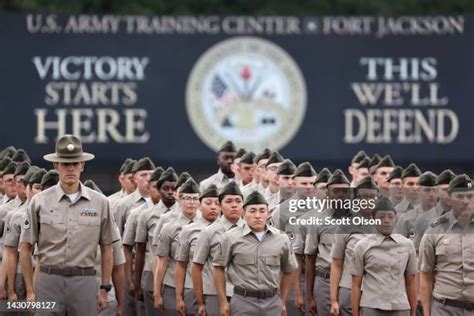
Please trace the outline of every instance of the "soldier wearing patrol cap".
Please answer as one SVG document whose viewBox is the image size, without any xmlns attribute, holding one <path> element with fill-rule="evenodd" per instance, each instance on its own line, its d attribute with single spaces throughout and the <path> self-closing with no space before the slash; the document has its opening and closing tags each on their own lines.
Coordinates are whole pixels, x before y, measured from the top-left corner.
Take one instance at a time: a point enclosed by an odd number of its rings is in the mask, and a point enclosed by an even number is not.
<svg viewBox="0 0 474 316">
<path fill-rule="evenodd" d="M 217 153 L 217 163 L 219 168 L 218 172 L 213 175 L 200 182 L 200 188 L 202 189 L 207 188 L 210 184 L 215 184 L 218 189 L 222 188 L 225 185 L 234 179 L 234 174 L 231 167 L 237 152 L 237 148 L 235 146 L 231 141 L 226 141 L 228 142 L 224 143 Z"/>
<path fill-rule="evenodd" d="M 391 201 L 395 208 L 402 200 L 403 198 L 402 184 L 402 181 L 401 177 L 403 170 L 403 168 L 399 166 L 395 166 L 391 173 L 389 175 L 387 179 L 389 190 L 389 197 Z"/>
<path fill-rule="evenodd" d="M 404 169 L 401 176 L 402 182 L 402 189 L 404 196 L 403 200 L 395 207 L 398 215 L 400 215 L 414 208 L 419 202 L 419 194 L 417 188 L 416 190 L 418 180 L 421 175 L 421 172 L 417 166 L 413 163 L 412 163 Z"/>
<path fill-rule="evenodd" d="M 150 179 L 151 183 L 155 182 L 155 186 L 159 193 L 160 197 L 160 201 L 155 205 L 150 208 L 143 211 L 139 216 L 135 241 L 136 247 L 135 288 L 139 286 L 143 291 L 146 315 L 155 315 L 158 311 L 154 308 L 153 285 L 154 257 L 153 240 L 157 225 L 163 222 L 161 218 L 172 214 L 179 213 L 180 209 L 175 196 L 175 188 L 178 177 L 173 168 L 169 167 L 163 172 L 158 171 L 153 173 Z M 177 214 L 169 217 L 176 218 Z"/>
<path fill-rule="evenodd" d="M 259 192 L 255 191 L 249 195 L 244 204 L 244 218 L 246 223 L 242 227 L 231 230 L 224 234 L 221 241 L 221 250 L 218 256 L 213 260 L 215 284 L 219 295 L 221 315 L 266 315 L 270 316 L 286 314 L 286 302 L 293 277 L 292 275 L 297 267 L 297 262 L 291 247 L 289 238 L 278 230 L 267 225 L 268 209 L 268 204 Z M 227 267 L 227 277 L 234 283 L 234 294 L 229 304 L 226 296 L 225 273 Z"/>
<path fill-rule="evenodd" d="M 217 189 L 213 184 L 199 195 L 201 217 L 193 223 L 184 226 L 179 236 L 178 242 L 178 246 L 175 257 L 176 263 L 176 277 L 177 307 L 178 313 L 183 314 L 191 308 L 186 308 L 185 302 L 182 298 L 183 288 L 185 292 L 192 292 L 192 296 L 188 293 L 188 296 L 195 298 L 201 311 L 202 316 L 206 311 L 202 289 L 202 273 L 197 280 L 201 280 L 201 283 L 197 282 L 199 291 L 193 290 L 194 284 L 191 272 L 192 262 L 197 240 L 202 230 L 206 227 L 210 225 L 220 217 L 220 208 Z M 200 296 L 198 300 L 197 296 L 198 291 Z M 198 310 L 194 310 L 198 314 Z"/>
<path fill-rule="evenodd" d="M 295 188 L 293 176 L 295 171 L 296 171 L 296 167 L 293 162 L 289 159 L 285 159 L 279 167 L 276 172 L 278 177 L 278 183 L 280 194 L 280 201 L 277 203 L 280 204 L 295 194 Z M 271 213 L 274 210 L 270 209 Z"/>
<path fill-rule="evenodd" d="M 23 280 L 23 276 L 21 272 L 21 268 L 18 262 L 18 253 L 20 236 L 21 234 L 23 221 L 26 215 L 27 206 L 32 197 L 41 191 L 41 187 L 40 182 L 47 170 L 33 166 L 28 169 L 28 171 L 23 180 L 26 190 L 27 197 L 26 202 L 21 204 L 17 209 L 10 213 L 11 215 L 10 219 L 6 221 L 6 225 L 4 239 L 4 254 L 6 267 L 8 283 L 8 297 L 9 301 L 15 301 L 18 299 L 22 300 L 26 299 L 26 291 Z"/>
<path fill-rule="evenodd" d="M 317 312 L 322 315 L 329 315 L 331 306 L 330 295 L 330 280 L 331 256 L 330 252 L 335 239 L 334 234 L 337 226 L 325 224 L 325 218 L 335 219 L 350 216 L 350 210 L 344 208 L 342 203 L 334 203 L 323 210 L 317 216 L 323 220 L 322 225 L 315 225 L 310 227 L 307 233 L 304 251 L 306 255 L 306 286 L 308 305 L 311 312 Z M 341 170 L 337 169 L 328 180 L 327 186 L 329 199 L 345 201 L 344 200 L 351 198 L 350 191 L 350 182 Z"/>
<path fill-rule="evenodd" d="M 126 190 L 126 182 L 124 171 L 126 167 L 130 164 L 134 162 L 131 158 L 127 158 L 120 167 L 118 175 L 118 179 L 120 186 L 120 190 L 108 196 L 109 201 L 112 201 L 116 199 L 124 197 L 128 194 Z"/>
<path fill-rule="evenodd" d="M 84 168 L 85 162 L 93 159 L 94 155 L 83 152 L 81 141 L 73 135 L 64 135 L 57 140 L 55 153 L 45 155 L 44 159 L 53 163 L 60 176 L 60 182 L 55 186 L 34 196 L 28 206 L 26 219 L 23 224 L 24 232 L 21 236 L 21 259 L 28 300 L 55 301 L 57 310 L 72 315 L 97 315 L 97 308 L 104 309 L 107 303 L 107 293 L 111 287 L 110 281 L 112 269 L 112 243 L 120 239 L 116 229 L 112 214 L 106 197 L 82 185 L 80 175 Z M 32 270 L 30 257 L 34 245 L 37 245 L 41 273 L 34 292 L 32 284 Z M 97 285 L 95 277 L 94 263 L 99 245 L 101 246 L 102 262 L 102 279 L 100 293 L 97 297 Z M 42 310 L 37 310 L 38 315 L 47 314 Z"/>
<path fill-rule="evenodd" d="M 238 183 L 241 179 L 239 165 L 240 160 L 243 155 L 248 152 L 243 148 L 240 148 L 237 152 L 233 162 L 231 166 L 231 169 L 234 174 L 234 181 Z"/>
<path fill-rule="evenodd" d="M 351 187 L 355 187 L 356 186 L 356 182 L 354 178 L 357 177 L 357 171 L 356 169 L 362 160 L 367 157 L 367 154 L 362 150 L 358 152 L 357 152 L 352 159 L 350 166 L 348 167 L 348 171 L 352 178 L 351 185 Z"/>
<path fill-rule="evenodd" d="M 113 252 L 113 259 L 112 280 L 113 286 L 109 292 L 107 301 L 108 305 L 106 308 L 99 312 L 99 316 L 106 316 L 123 315 L 125 302 L 125 264 L 126 260 L 120 239 L 112 244 Z M 96 260 L 95 263 L 95 268 L 97 272 L 96 277 L 98 283 L 101 283 L 101 275 L 100 270 L 101 260 L 100 247 L 98 247 Z M 102 191 L 93 180 L 87 179 L 89 180 L 84 181 L 84 186 L 89 188 L 102 194 Z"/>
<path fill-rule="evenodd" d="M 181 306 L 181 299 L 185 304 L 184 309 L 186 314 L 197 314 L 197 307 L 195 297 L 192 288 L 192 282 L 191 275 L 186 275 L 184 287 L 177 287 L 176 270 L 176 262 L 175 258 L 178 245 L 178 237 L 184 226 L 200 220 L 200 215 L 198 209 L 199 193 L 200 195 L 199 187 L 191 177 L 181 187 L 179 193 L 179 200 L 181 212 L 175 220 L 164 224 L 160 230 L 156 230 L 153 243 L 156 244 L 155 255 L 157 257 L 154 281 L 155 309 L 164 310 L 164 315 L 176 315 L 176 310 L 177 304 Z"/>
<path fill-rule="evenodd" d="M 382 197 L 377 202 L 372 213 L 373 218 L 381 222 L 375 225 L 376 232 L 359 241 L 355 246 L 352 257 L 351 273 L 352 277 L 352 315 L 382 316 L 387 315 L 394 316 L 405 316 L 416 315 L 417 301 L 415 278 L 417 272 L 416 261 L 416 253 L 412 242 L 399 234 L 394 233 L 396 222 L 396 212 L 388 197 Z"/>
<path fill-rule="evenodd" d="M 257 189 L 262 195 L 268 186 L 269 185 L 269 181 L 266 168 L 266 165 L 272 153 L 271 149 L 265 148 L 260 154 L 256 155 L 255 160 L 256 167 L 255 172 L 254 179 L 255 177 L 255 183 L 257 183 Z M 246 195 L 244 191 L 244 199 Z"/>
<path fill-rule="evenodd" d="M 436 189 L 437 193 L 438 201 L 435 207 L 430 210 L 419 215 L 416 220 L 414 225 L 415 229 L 415 248 L 418 250 L 423 235 L 433 221 L 437 218 L 443 215 L 450 210 L 448 191 L 450 181 L 456 176 L 449 168 L 440 173 L 436 179 Z"/>
<path fill-rule="evenodd" d="M 369 172 L 370 176 L 373 176 L 375 172 L 376 168 L 378 164 L 381 160 L 381 159 L 380 155 L 376 154 L 374 154 L 370 160 L 368 167 Z"/>
<path fill-rule="evenodd" d="M 437 200 L 436 191 L 436 175 L 431 172 L 427 171 L 421 175 L 417 182 L 417 187 L 416 189 L 419 193 L 419 203 L 411 210 L 405 213 L 400 215 L 398 219 L 396 228 L 397 232 L 405 237 L 411 239 L 413 242 L 416 236 L 415 227 L 415 222 L 418 217 L 422 214 L 428 211 L 433 208 L 436 204 Z"/>
<path fill-rule="evenodd" d="M 243 206 L 242 194 L 238 186 L 235 182 L 231 182 L 222 188 L 217 197 L 221 207 L 222 216 L 211 225 L 204 228 L 198 238 L 193 258 L 193 264 L 192 268 L 193 282 L 196 291 L 200 290 L 199 284 L 202 284 L 202 291 L 204 295 L 204 300 L 202 300 L 198 292 L 196 292 L 198 302 L 201 311 L 203 308 L 202 304 L 204 304 L 207 315 L 211 316 L 220 315 L 220 305 L 212 274 L 212 263 L 214 259 L 218 254 L 219 250 L 220 239 L 224 233 L 232 229 L 243 226 L 244 222 L 241 217 L 242 213 L 242 204 Z M 233 294 L 233 285 L 229 280 L 226 284 L 226 295 L 229 299 Z"/>
<path fill-rule="evenodd" d="M 330 287 L 331 311 L 331 315 L 352 316 L 351 293 L 352 282 L 351 271 L 352 258 L 355 246 L 361 240 L 373 232 L 373 227 L 366 225 L 341 225 L 336 228 L 335 235 L 335 241 L 331 251 L 332 262 L 331 264 Z M 374 203 L 378 196 L 379 191 L 377 186 L 370 176 L 368 176 L 358 181 L 358 185 L 355 189 L 355 199 L 362 201 L 366 201 L 366 205 L 359 210 L 354 210 L 353 216 L 358 216 L 367 219 L 372 219 L 372 208 L 370 202 Z"/>
<path fill-rule="evenodd" d="M 279 167 L 283 163 L 284 159 L 278 151 L 274 151 L 270 156 L 268 160 L 266 165 L 266 169 L 267 177 L 269 181 L 269 185 L 267 187 L 264 191 L 263 195 L 268 203 L 269 210 L 273 210 L 276 205 L 281 201 L 279 187 L 278 176 L 277 172 Z"/>
<path fill-rule="evenodd" d="M 463 174 L 454 178 L 449 184 L 448 192 L 451 210 L 435 220 L 422 238 L 419 250 L 420 296 L 424 311 L 424 315 L 439 316 L 449 315 L 456 316 L 474 315 L 474 222 L 473 207 L 474 187 L 471 179 L 467 175 Z"/>
<path fill-rule="evenodd" d="M 394 170 L 395 165 L 392 159 L 389 155 L 385 155 L 376 166 L 373 174 L 373 178 L 375 182 L 378 186 L 381 194 L 388 197 L 389 195 L 389 186 L 387 180 L 390 174 Z"/>
</svg>

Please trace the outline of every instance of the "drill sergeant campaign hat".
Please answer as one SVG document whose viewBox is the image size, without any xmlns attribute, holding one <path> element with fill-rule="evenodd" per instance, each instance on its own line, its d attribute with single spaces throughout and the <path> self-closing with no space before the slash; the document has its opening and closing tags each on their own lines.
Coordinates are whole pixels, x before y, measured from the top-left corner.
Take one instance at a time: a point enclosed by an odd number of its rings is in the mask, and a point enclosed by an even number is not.
<svg viewBox="0 0 474 316">
<path fill-rule="evenodd" d="M 98 187 L 94 181 L 90 179 L 89 179 L 84 182 L 84 186 L 89 188 L 93 190 L 102 194 L 103 194 L 102 190 Z"/>
<path fill-rule="evenodd" d="M 180 188 L 179 193 L 182 194 L 200 194 L 200 191 L 199 186 L 191 177 L 186 180 L 186 181 Z"/>
<path fill-rule="evenodd" d="M 169 167 L 163 172 L 158 180 L 156 185 L 157 189 L 160 189 L 162 185 L 166 182 L 176 182 L 178 179 L 178 177 L 176 173 L 172 167 Z"/>
<path fill-rule="evenodd" d="M 237 152 L 237 148 L 236 147 L 233 143 L 232 141 L 228 141 L 224 143 L 218 151 L 218 153 L 223 152 Z"/>
<path fill-rule="evenodd" d="M 401 179 L 402 171 L 403 173 L 403 168 L 400 166 L 395 166 L 391 173 L 389 175 L 387 179 L 387 182 L 389 182 L 395 179 Z"/>
<path fill-rule="evenodd" d="M 323 168 L 319 173 L 315 181 L 315 185 L 319 183 L 327 183 L 332 175 L 332 173 L 327 168 Z"/>
<path fill-rule="evenodd" d="M 247 206 L 252 205 L 258 205 L 263 204 L 268 205 L 268 203 L 261 193 L 255 190 L 248 195 L 243 205 L 244 210 Z"/>
<path fill-rule="evenodd" d="M 465 174 L 461 174 L 452 179 L 449 184 L 448 190 L 448 194 L 451 194 L 455 192 L 471 191 L 474 189 L 471 178 Z"/>
<path fill-rule="evenodd" d="M 419 168 L 413 163 L 411 163 L 404 169 L 402 173 L 401 178 L 402 179 L 409 177 L 417 177 L 421 176 L 421 172 Z"/>
<path fill-rule="evenodd" d="M 89 153 L 84 152 L 82 147 L 82 143 L 79 138 L 73 135 L 67 134 L 58 139 L 56 143 L 55 153 L 48 154 L 43 157 L 47 161 L 59 163 L 70 163 L 88 161 L 94 159 L 94 155 Z"/>
<path fill-rule="evenodd" d="M 149 182 L 158 181 L 162 174 L 164 173 L 164 169 L 161 167 L 157 167 L 150 176 L 149 180 L 148 180 Z"/>
<path fill-rule="evenodd" d="M 350 181 L 347 178 L 343 171 L 339 169 L 337 169 L 331 176 L 328 180 L 326 187 L 327 185 L 327 187 L 334 184 L 345 184 L 350 185 Z"/>
<path fill-rule="evenodd" d="M 177 190 L 190 178 L 191 178 L 191 175 L 187 172 L 182 172 L 178 177 L 178 178 L 175 185 L 174 189 Z"/>
<path fill-rule="evenodd" d="M 135 173 L 141 171 L 145 171 L 154 170 L 155 168 L 155 166 L 151 159 L 148 157 L 144 157 L 135 162 L 132 169 L 132 173 Z"/>
<path fill-rule="evenodd" d="M 277 163 L 283 162 L 284 160 L 283 156 L 277 151 L 274 151 L 270 156 L 266 164 L 266 168 L 267 167 L 272 164 Z"/>
<path fill-rule="evenodd" d="M 316 172 L 312 166 L 309 162 L 304 162 L 299 165 L 298 166 L 293 175 L 293 178 L 300 177 L 312 177 L 317 175 Z"/>
<path fill-rule="evenodd" d="M 289 159 L 285 159 L 279 167 L 276 173 L 279 175 L 287 175 L 289 176 L 294 174 L 296 170 L 296 167 L 294 163 Z"/>
<path fill-rule="evenodd" d="M 59 182 L 59 173 L 55 170 L 48 170 L 50 171 L 46 172 L 41 180 L 41 185 L 43 190 L 44 190 L 55 185 Z"/>
<path fill-rule="evenodd" d="M 18 164 L 16 169 L 14 173 L 14 176 L 21 176 L 26 175 L 26 174 L 28 170 L 31 166 L 27 161 L 23 161 L 22 163 Z"/>
<path fill-rule="evenodd" d="M 26 161 L 27 162 L 31 164 L 31 160 L 27 154 L 23 149 L 19 149 L 12 157 L 12 161 L 18 162 L 18 163 Z"/>
<path fill-rule="evenodd" d="M 243 199 L 243 195 L 237 184 L 233 181 L 225 185 L 221 190 L 218 197 L 219 198 L 219 202 L 222 202 L 223 198 L 227 195 L 238 195 L 242 197 Z"/>
<path fill-rule="evenodd" d="M 201 192 L 201 194 L 199 198 L 200 201 L 205 198 L 218 198 L 219 195 L 218 190 L 215 184 L 211 184 Z"/>
<path fill-rule="evenodd" d="M 437 176 L 433 173 L 429 171 L 427 171 L 420 176 L 417 182 L 417 184 L 421 186 L 432 187 L 436 186 L 436 180 Z"/>
<path fill-rule="evenodd" d="M 456 176 L 450 169 L 446 169 L 439 174 L 436 180 L 436 185 L 439 186 L 437 185 L 449 184 L 451 180 L 455 178 Z"/>
</svg>

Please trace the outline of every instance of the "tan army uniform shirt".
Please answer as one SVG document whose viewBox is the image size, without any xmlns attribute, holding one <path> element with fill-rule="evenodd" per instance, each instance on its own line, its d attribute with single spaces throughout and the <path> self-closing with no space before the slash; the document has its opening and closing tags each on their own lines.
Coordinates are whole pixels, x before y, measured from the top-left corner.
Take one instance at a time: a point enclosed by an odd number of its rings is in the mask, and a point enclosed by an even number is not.
<svg viewBox="0 0 474 316">
<path fill-rule="evenodd" d="M 146 200 L 139 192 L 137 188 L 134 192 L 124 198 L 115 200 L 112 204 L 112 208 L 115 220 L 119 229 L 121 236 L 123 236 L 127 219 L 129 214 L 131 210 L 146 203 Z"/>
<path fill-rule="evenodd" d="M 221 241 L 221 249 L 220 254 L 213 260 L 213 266 L 227 267 L 227 276 L 234 286 L 251 291 L 268 291 L 280 288 L 281 273 L 293 273 L 297 268 L 297 261 L 292 249 L 288 236 L 276 229 L 268 226 L 262 239 L 260 242 L 246 223 L 243 227 L 233 229 L 225 233 Z"/>
<path fill-rule="evenodd" d="M 131 210 L 130 214 L 127 219 L 125 226 L 123 238 L 123 245 L 134 246 L 135 244 L 136 237 L 138 222 L 138 218 L 145 210 L 150 208 L 152 203 L 151 200 Z"/>
<path fill-rule="evenodd" d="M 107 245 L 121 238 L 117 233 L 108 201 L 105 196 L 86 187 L 81 184 L 77 200 L 71 203 L 58 182 L 58 184 L 34 196 L 27 208 L 28 215 L 22 226 L 23 230 L 20 241 L 33 245 L 37 244 L 41 265 L 60 268 L 69 267 L 94 267 L 98 245 Z"/>
<path fill-rule="evenodd" d="M 245 222 L 241 218 L 234 224 L 228 221 L 225 216 L 222 216 L 214 222 L 214 223 L 203 229 L 197 240 L 197 243 L 194 251 L 193 262 L 203 265 L 202 275 L 203 281 L 203 293 L 206 295 L 217 295 L 217 293 L 213 277 L 212 264 L 214 258 L 218 256 L 220 252 L 220 242 L 224 233 L 232 229 L 243 226 Z M 226 279 L 226 292 L 229 297 L 233 295 L 233 284 Z"/>
<path fill-rule="evenodd" d="M 448 299 L 474 302 L 474 219 L 464 228 L 458 223 L 452 212 L 449 212 L 436 220 L 426 232 L 421 241 L 419 252 L 419 268 L 420 272 L 430 272 L 434 273 L 433 296 L 439 299 Z"/>
<path fill-rule="evenodd" d="M 6 227 L 6 223 L 8 215 L 18 208 L 23 203 L 19 197 L 18 196 L 15 198 L 10 200 L 6 203 L 1 206 L 0 207 L 0 258 L 4 257 L 3 256 L 3 247 L 5 231 Z"/>
<path fill-rule="evenodd" d="M 393 234 L 387 237 L 380 234 L 371 234 L 357 243 L 353 252 L 353 261 L 351 275 L 362 276 L 362 293 L 360 302 L 360 306 L 370 308 L 385 310 L 409 310 L 410 308 L 405 286 L 405 276 L 413 275 L 417 273 L 416 253 L 413 243 L 408 239 L 398 234 Z"/>
<path fill-rule="evenodd" d="M 219 168 L 218 172 L 205 179 L 200 182 L 200 190 L 202 191 L 206 189 L 212 184 L 216 185 L 217 189 L 219 190 L 227 184 L 234 180 L 235 179 L 227 177 Z"/>
<path fill-rule="evenodd" d="M 13 247 L 19 249 L 19 244 L 21 233 L 21 228 L 26 216 L 27 212 L 27 207 L 29 202 L 25 201 L 19 207 L 12 211 L 8 213 L 5 224 L 6 225 L 4 234 L 3 238 L 3 242 L 4 246 Z M 18 261 L 17 268 L 17 273 L 21 273 L 21 265 Z"/>
</svg>

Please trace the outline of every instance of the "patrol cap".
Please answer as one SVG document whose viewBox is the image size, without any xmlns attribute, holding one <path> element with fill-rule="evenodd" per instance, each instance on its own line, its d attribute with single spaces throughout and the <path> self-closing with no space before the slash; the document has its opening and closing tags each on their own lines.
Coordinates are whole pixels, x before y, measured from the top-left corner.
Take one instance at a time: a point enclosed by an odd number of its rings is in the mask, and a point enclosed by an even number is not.
<svg viewBox="0 0 474 316">
<path fill-rule="evenodd" d="M 223 152 L 237 152 L 237 148 L 236 147 L 232 141 L 228 141 L 224 143 L 218 151 L 218 153 Z"/>
<path fill-rule="evenodd" d="M 19 165 L 15 162 L 11 161 L 4 169 L 3 172 L 3 176 L 11 174 L 14 175 L 15 172 L 18 166 Z"/>
<path fill-rule="evenodd" d="M 38 166 L 32 165 L 27 171 L 25 175 L 24 182 L 28 184 L 29 180 L 40 168 Z"/>
<path fill-rule="evenodd" d="M 356 169 L 369 168 L 370 160 L 368 157 L 366 157 L 362 159 L 356 168 Z"/>
<path fill-rule="evenodd" d="M 89 153 L 83 152 L 82 143 L 80 139 L 74 135 L 66 134 L 57 140 L 55 149 L 55 153 L 48 154 L 43 157 L 45 160 L 58 163 L 68 163 L 88 161 L 94 159 L 94 155 Z"/>
<path fill-rule="evenodd" d="M 271 164 L 283 162 L 284 160 L 283 156 L 277 151 L 274 151 L 270 156 L 268 162 L 267 160 L 266 167 L 267 167 Z"/>
<path fill-rule="evenodd" d="M 315 185 L 318 183 L 327 183 L 332 174 L 331 173 L 328 168 L 323 168 L 319 173 L 315 181 Z"/>
<path fill-rule="evenodd" d="M 179 192 L 181 194 L 196 194 L 194 193 L 200 194 L 200 192 L 198 184 L 197 184 L 191 177 L 187 179 L 184 184 L 181 185 Z"/>
<path fill-rule="evenodd" d="M 8 157 L 4 157 L 0 162 L 0 171 L 2 171 L 10 164 L 11 160 L 12 159 Z"/>
<path fill-rule="evenodd" d="M 18 150 L 13 146 L 8 146 L 2 150 L 1 155 L 0 155 L 2 159 L 7 157 L 11 159 L 16 152 Z"/>
<path fill-rule="evenodd" d="M 199 198 L 200 201 L 205 198 L 218 198 L 219 195 L 218 190 L 215 184 L 211 184 L 201 192 L 201 194 Z"/>
<path fill-rule="evenodd" d="M 342 170 L 338 169 L 331 175 L 332 176 L 328 179 L 327 186 L 335 184 L 345 184 L 350 185 L 350 181 L 347 178 Z"/>
<path fill-rule="evenodd" d="M 377 164 L 381 161 L 381 157 L 377 154 L 375 154 L 371 159 L 369 163 L 368 169 L 371 174 L 375 172 Z"/>
<path fill-rule="evenodd" d="M 450 194 L 456 192 L 469 191 L 473 190 L 473 186 L 471 178 L 465 174 L 462 174 L 455 177 L 450 181 L 448 189 L 448 193 Z"/>
<path fill-rule="evenodd" d="M 144 157 L 135 162 L 132 169 L 132 173 L 136 173 L 137 172 L 146 170 L 147 171 L 156 169 L 155 168 L 155 166 L 151 159 L 148 157 Z"/>
<path fill-rule="evenodd" d="M 413 163 L 411 163 L 404 169 L 402 173 L 401 178 L 402 179 L 409 177 L 417 177 L 421 176 L 421 172 L 417 165 Z"/>
<path fill-rule="evenodd" d="M 182 186 L 191 176 L 188 172 L 183 172 L 179 175 L 174 188 L 176 190 Z"/>
<path fill-rule="evenodd" d="M 395 167 L 395 164 L 392 159 L 391 156 L 387 155 L 383 157 L 376 166 L 375 169 L 375 170 L 382 167 Z"/>
<path fill-rule="evenodd" d="M 178 176 L 177 175 L 172 167 L 169 167 L 163 172 L 157 182 L 156 188 L 160 189 L 164 182 L 175 182 L 178 180 Z"/>
<path fill-rule="evenodd" d="M 102 190 L 98 187 L 94 181 L 90 179 L 89 179 L 84 182 L 84 186 L 85 186 L 93 190 L 102 194 L 103 194 Z"/>
<path fill-rule="evenodd" d="M 49 171 L 45 173 L 41 181 L 41 184 L 43 188 L 43 190 L 47 188 L 51 187 L 55 185 L 59 182 L 59 173 L 55 170 L 49 170 Z"/>
<path fill-rule="evenodd" d="M 243 195 L 237 184 L 233 181 L 231 182 L 230 182 L 223 187 L 219 193 L 218 197 L 220 202 L 223 200 L 224 196 L 229 195 L 238 195 L 242 197 L 243 197 Z"/>
<path fill-rule="evenodd" d="M 296 167 L 294 163 L 289 159 L 285 159 L 282 163 L 278 168 L 276 173 L 279 175 L 293 175 L 296 170 Z"/>
<path fill-rule="evenodd" d="M 245 200 L 244 205 L 243 203 L 243 208 L 245 208 L 250 205 L 256 205 L 263 204 L 268 205 L 268 203 L 262 194 L 255 190 L 249 194 Z"/>
<path fill-rule="evenodd" d="M 157 181 L 158 181 L 164 171 L 165 170 L 161 167 L 157 167 L 153 172 L 150 177 L 148 181 L 150 182 Z"/>
<path fill-rule="evenodd" d="M 19 162 L 23 162 L 25 161 L 31 163 L 31 161 L 29 157 L 26 152 L 22 149 L 20 149 L 11 157 L 12 161 Z"/>
<path fill-rule="evenodd" d="M 16 169 L 14 173 L 14 176 L 21 176 L 26 175 L 26 174 L 28 170 L 31 166 L 27 161 L 24 161 L 18 164 Z"/>
<path fill-rule="evenodd" d="M 119 174 L 124 174 L 124 170 L 128 164 L 132 163 L 133 165 L 134 161 L 134 160 L 130 158 L 127 158 L 122 164 L 119 170 Z"/>
<path fill-rule="evenodd" d="M 376 203 L 375 204 L 372 214 L 373 217 L 375 217 L 377 211 L 391 211 L 395 213 L 396 214 L 397 213 L 395 208 L 389 198 L 383 196 L 379 198 L 378 198 Z"/>
<path fill-rule="evenodd" d="M 124 175 L 133 173 L 133 171 L 132 171 L 134 166 L 137 161 L 132 159 L 128 164 L 126 164 L 124 168 L 122 173 L 124 174 Z"/>
<path fill-rule="evenodd" d="M 241 158 L 239 163 L 252 164 L 254 164 L 255 156 L 256 155 L 252 152 L 246 152 Z"/>
<path fill-rule="evenodd" d="M 47 172 L 46 169 L 40 168 L 42 169 L 39 169 L 28 178 L 28 184 L 30 185 L 37 184 L 41 184 L 41 182 L 44 176 Z M 25 179 L 26 181 L 26 176 Z"/>
<path fill-rule="evenodd" d="M 255 157 L 255 163 L 258 163 L 260 160 L 265 159 L 269 159 L 272 152 L 270 149 L 266 148 L 262 152 Z"/>
<path fill-rule="evenodd" d="M 235 159 L 241 158 L 246 152 L 247 154 L 247 152 L 244 148 L 240 148 L 237 152 L 236 157 L 235 155 Z"/>
<path fill-rule="evenodd" d="M 436 178 L 437 178 L 435 174 L 429 171 L 427 171 L 420 176 L 417 182 L 418 185 L 422 186 L 431 187 L 436 186 Z"/>
<path fill-rule="evenodd" d="M 316 173 L 310 162 L 304 162 L 299 165 L 298 166 L 293 175 L 293 178 L 300 177 L 310 177 L 318 175 Z"/>
<path fill-rule="evenodd" d="M 401 179 L 402 171 L 403 173 L 403 168 L 400 166 L 395 166 L 394 168 L 389 175 L 389 177 L 387 179 L 388 183 L 389 182 L 394 179 Z"/>
<path fill-rule="evenodd" d="M 439 174 L 436 180 L 436 185 L 438 185 L 449 184 L 451 180 L 455 178 L 456 175 L 449 169 L 446 169 Z"/>
<path fill-rule="evenodd" d="M 374 181 L 373 181 L 372 177 L 368 176 L 366 177 L 365 177 L 359 181 L 357 187 L 356 185 L 356 189 L 378 189 L 378 187 Z"/>
<path fill-rule="evenodd" d="M 367 155 L 364 150 L 360 150 L 360 151 L 356 153 L 352 159 L 351 164 L 357 163 L 357 164 L 361 162 L 363 159 L 367 157 Z"/>
</svg>

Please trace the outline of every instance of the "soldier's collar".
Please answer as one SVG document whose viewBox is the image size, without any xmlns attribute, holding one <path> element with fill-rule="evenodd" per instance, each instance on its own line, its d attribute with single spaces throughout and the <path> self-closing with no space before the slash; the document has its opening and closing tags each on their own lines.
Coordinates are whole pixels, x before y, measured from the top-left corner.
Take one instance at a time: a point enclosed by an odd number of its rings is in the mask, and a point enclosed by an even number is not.
<svg viewBox="0 0 474 316">
<path fill-rule="evenodd" d="M 90 200 L 90 195 L 88 191 L 88 190 L 92 190 L 83 185 L 81 181 L 80 183 L 80 188 L 78 198 L 75 200 L 77 201 L 82 197 L 88 200 Z M 56 191 L 57 199 L 58 203 L 66 194 L 63 190 L 59 182 L 56 185 L 55 189 Z"/>
<path fill-rule="evenodd" d="M 250 228 L 247 223 L 245 223 L 242 228 L 242 237 L 254 232 Z M 267 234 L 270 232 L 272 232 L 268 226 L 266 224 L 265 228 L 264 233 Z"/>
<path fill-rule="evenodd" d="M 234 224 L 232 224 L 223 214 L 220 219 L 220 222 L 224 227 L 226 231 L 230 229 Z M 242 227 L 245 222 L 244 222 L 242 218 L 238 218 L 240 219 L 235 223 L 237 227 Z"/>
<path fill-rule="evenodd" d="M 225 174 L 222 172 L 221 168 L 219 168 L 217 173 L 218 179 L 222 182 L 224 180 L 229 179 L 233 179 L 231 178 L 230 178 Z"/>
<path fill-rule="evenodd" d="M 377 233 L 375 234 L 377 242 L 377 244 L 379 244 L 380 245 L 384 240 L 389 239 L 393 240 L 394 242 L 399 243 L 402 239 L 400 234 L 395 233 L 395 229 L 393 233 L 388 236 L 386 236 L 377 231 Z"/>
</svg>

